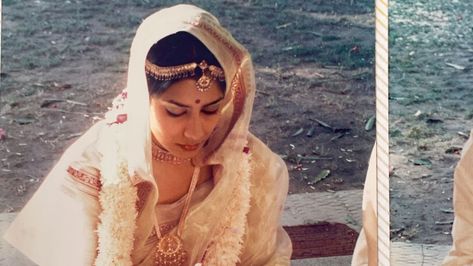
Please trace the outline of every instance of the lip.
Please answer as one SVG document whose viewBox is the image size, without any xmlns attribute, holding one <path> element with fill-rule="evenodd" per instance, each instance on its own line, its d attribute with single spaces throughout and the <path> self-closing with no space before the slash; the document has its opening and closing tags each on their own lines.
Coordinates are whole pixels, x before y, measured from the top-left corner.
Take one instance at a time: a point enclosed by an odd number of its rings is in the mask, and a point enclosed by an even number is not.
<svg viewBox="0 0 473 266">
<path fill-rule="evenodd" d="M 184 150 L 187 151 L 193 151 L 197 150 L 200 146 L 200 142 L 199 144 L 191 144 L 193 145 L 185 144 L 176 144 Z"/>
</svg>

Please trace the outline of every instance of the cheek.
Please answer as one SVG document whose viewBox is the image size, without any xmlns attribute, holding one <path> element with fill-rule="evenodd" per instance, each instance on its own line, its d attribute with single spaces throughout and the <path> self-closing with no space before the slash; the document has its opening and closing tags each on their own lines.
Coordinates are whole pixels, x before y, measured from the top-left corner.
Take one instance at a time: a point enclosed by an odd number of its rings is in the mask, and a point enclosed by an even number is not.
<svg viewBox="0 0 473 266">
<path fill-rule="evenodd" d="M 159 108 L 152 108 L 150 114 L 150 122 L 151 130 L 156 138 L 158 138 L 158 141 L 163 141 L 169 139 L 178 134 L 180 128 L 180 124 L 177 120 L 171 117 L 164 111 Z"/>
<path fill-rule="evenodd" d="M 208 118 L 205 123 L 205 131 L 208 133 L 206 134 L 211 134 L 216 127 L 219 121 L 220 121 L 221 115 L 216 115 Z"/>
</svg>

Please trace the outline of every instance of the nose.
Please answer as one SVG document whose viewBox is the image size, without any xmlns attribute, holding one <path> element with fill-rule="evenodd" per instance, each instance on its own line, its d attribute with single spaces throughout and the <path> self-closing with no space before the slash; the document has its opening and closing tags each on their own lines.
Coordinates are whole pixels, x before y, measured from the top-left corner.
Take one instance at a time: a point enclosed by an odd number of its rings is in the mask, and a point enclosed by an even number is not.
<svg viewBox="0 0 473 266">
<path fill-rule="evenodd" d="M 184 137 L 194 142 L 198 142 L 202 140 L 203 139 L 205 134 L 203 126 L 204 126 L 203 123 L 199 117 L 192 117 L 188 122 L 186 127 L 184 131 Z"/>
</svg>

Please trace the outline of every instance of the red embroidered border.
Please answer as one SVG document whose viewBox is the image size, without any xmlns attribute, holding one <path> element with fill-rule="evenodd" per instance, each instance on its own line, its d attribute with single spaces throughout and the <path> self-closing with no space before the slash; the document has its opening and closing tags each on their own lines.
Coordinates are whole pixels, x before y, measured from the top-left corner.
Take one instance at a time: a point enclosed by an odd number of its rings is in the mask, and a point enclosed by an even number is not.
<svg viewBox="0 0 473 266">
<path fill-rule="evenodd" d="M 92 188 L 97 191 L 101 189 L 101 185 L 100 178 L 96 176 L 92 175 L 76 169 L 71 166 L 67 167 L 67 171 L 73 178 L 76 181 L 87 186 L 88 187 Z"/>
<path fill-rule="evenodd" d="M 215 38 L 221 42 L 228 48 L 235 59 L 237 66 L 240 66 L 242 57 L 241 51 L 238 50 L 235 46 L 231 45 L 227 38 L 225 37 L 223 33 L 216 30 L 217 29 L 218 29 L 217 25 L 204 17 L 202 17 L 198 16 L 193 22 L 186 22 L 194 26 L 202 28 Z"/>
<path fill-rule="evenodd" d="M 151 184 L 146 182 L 141 182 L 143 183 L 139 183 L 136 185 L 137 191 L 137 196 L 138 198 L 136 202 L 136 209 L 139 213 L 140 212 L 143 210 L 147 198 L 152 189 L 152 185 Z"/>
</svg>

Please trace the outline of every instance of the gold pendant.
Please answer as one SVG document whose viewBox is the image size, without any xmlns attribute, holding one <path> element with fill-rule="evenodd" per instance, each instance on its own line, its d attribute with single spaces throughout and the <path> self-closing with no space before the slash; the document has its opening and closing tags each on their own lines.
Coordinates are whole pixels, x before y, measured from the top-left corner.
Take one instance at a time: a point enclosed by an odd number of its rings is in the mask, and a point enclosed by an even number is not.
<svg viewBox="0 0 473 266">
<path fill-rule="evenodd" d="M 177 236 L 172 234 L 168 234 L 159 239 L 155 255 L 155 265 L 184 265 L 187 259 L 187 253 L 183 246 L 182 240 Z"/>
<path fill-rule="evenodd" d="M 201 77 L 200 77 L 196 83 L 196 87 L 199 91 L 204 92 L 208 90 L 210 86 L 212 80 L 211 77 L 207 76 L 207 75 L 204 71 Z"/>
</svg>

